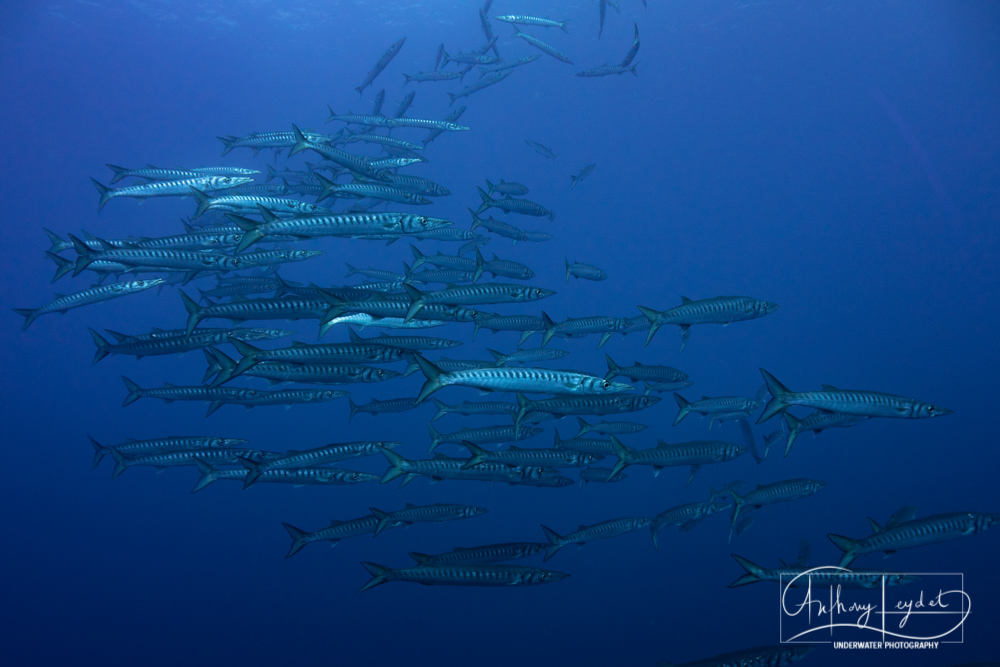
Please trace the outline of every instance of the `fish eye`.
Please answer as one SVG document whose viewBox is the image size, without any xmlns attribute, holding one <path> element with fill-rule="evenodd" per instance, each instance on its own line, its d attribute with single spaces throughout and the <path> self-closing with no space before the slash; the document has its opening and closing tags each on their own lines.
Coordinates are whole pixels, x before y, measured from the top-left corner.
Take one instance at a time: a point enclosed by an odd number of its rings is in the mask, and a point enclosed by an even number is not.
<svg viewBox="0 0 1000 667">
<path fill-rule="evenodd" d="M 603 388 L 607 389 L 611 387 L 611 383 L 608 380 L 604 380 L 602 384 Z"/>
</svg>

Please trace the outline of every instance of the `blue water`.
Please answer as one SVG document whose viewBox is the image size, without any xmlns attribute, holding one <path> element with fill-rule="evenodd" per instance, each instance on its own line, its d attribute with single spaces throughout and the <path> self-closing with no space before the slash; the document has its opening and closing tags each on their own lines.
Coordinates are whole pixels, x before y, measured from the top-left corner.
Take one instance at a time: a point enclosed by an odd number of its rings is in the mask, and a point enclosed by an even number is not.
<svg viewBox="0 0 1000 667">
<path fill-rule="evenodd" d="M 475 2 L 148 2 L 5 3 L 0 8 L 0 135 L 4 154 L 2 264 L 4 454 L 0 474 L 3 593 L 0 659 L 4 664 L 476 664 L 637 664 L 687 660 L 779 641 L 777 586 L 725 588 L 742 573 L 731 552 L 773 568 L 809 539 L 815 565 L 840 558 L 826 533 L 863 537 L 869 515 L 883 522 L 899 506 L 916 505 L 919 515 L 965 510 L 998 512 L 996 438 L 1000 145 L 1000 9 L 992 2 L 672 2 L 623 0 L 621 16 L 610 10 L 599 42 L 596 2 L 495 2 L 490 14 L 525 13 L 570 20 L 570 33 L 528 29 L 571 55 L 575 67 L 545 57 L 462 102 L 470 132 L 441 136 L 425 150 L 430 163 L 409 168 L 453 190 L 427 209 L 466 228 L 484 178 L 525 182 L 532 198 L 557 212 L 555 222 L 507 215 L 512 224 L 554 233 L 550 242 L 523 246 L 496 237 L 485 250 L 528 264 L 558 296 L 522 310 L 554 316 L 637 315 L 636 304 L 665 309 L 688 297 L 746 294 L 781 304 L 774 316 L 724 327 L 696 327 L 683 353 L 676 327 L 664 327 L 647 349 L 641 333 L 614 339 L 599 353 L 595 338 L 551 343 L 572 352 L 563 366 L 603 372 L 605 350 L 623 365 L 636 360 L 677 366 L 696 382 L 686 395 L 754 395 L 764 366 L 794 390 L 830 384 L 913 396 L 954 410 L 954 415 L 925 421 L 883 420 L 803 438 L 786 460 L 775 450 L 760 467 L 749 457 L 703 469 L 686 489 L 687 470 L 633 469 L 622 484 L 546 489 L 454 482 L 300 488 L 220 482 L 193 496 L 194 471 L 133 469 L 111 483 L 108 462 L 92 472 L 87 433 L 106 443 L 184 433 L 241 437 L 262 450 L 303 449 L 337 441 L 398 438 L 407 457 L 424 456 L 431 406 L 400 415 L 348 417 L 346 401 L 290 409 L 225 407 L 205 420 L 205 406 L 145 399 L 123 410 L 123 374 L 146 386 L 197 383 L 205 368 L 202 354 L 142 359 L 111 357 L 94 366 L 87 327 L 133 332 L 182 326 L 187 316 L 173 287 L 40 319 L 24 334 L 12 307 L 33 307 L 92 283 L 87 274 L 52 285 L 43 228 L 115 238 L 175 234 L 194 207 L 188 199 L 113 200 L 100 215 L 88 176 L 110 180 L 104 164 L 264 166 L 272 158 L 241 149 L 220 160 L 218 136 L 325 126 L 326 107 L 368 114 L 376 90 L 385 86 L 388 113 L 403 95 L 402 73 L 431 70 L 439 42 L 455 53 L 483 43 Z M 368 577 L 359 560 L 404 568 L 408 551 L 432 553 L 483 543 L 543 539 L 540 522 L 562 532 L 617 516 L 650 516 L 673 505 L 707 499 L 708 489 L 738 478 L 756 485 L 793 477 L 821 479 L 829 485 L 813 498 L 761 510 L 752 528 L 727 547 L 725 514 L 679 536 L 667 529 L 656 554 L 646 531 L 563 551 L 546 565 L 572 576 L 552 585 L 509 590 L 388 585 L 355 596 Z M 837 652 L 823 645 L 802 664 L 937 665 L 996 658 L 999 529 L 985 535 L 857 562 L 857 566 L 912 572 L 961 572 L 973 607 L 961 643 L 929 651 Z M 289 561 L 283 521 L 309 530 L 406 503 L 460 502 L 488 507 L 484 517 L 308 547 Z M 342 285 L 345 262 L 399 270 L 408 246 L 327 239 L 306 244 L 327 255 L 282 270 L 288 279 Z M 707 422 L 691 417 L 674 428 L 675 402 L 667 394 L 658 406 L 625 418 L 651 425 L 626 441 L 637 447 L 706 437 Z M 485 347 L 513 351 L 514 333 L 471 335 L 471 326 L 453 325 L 427 333 L 466 341 L 448 357 L 486 359 Z M 634 21 L 640 28 L 639 77 L 575 78 L 575 71 L 619 61 L 631 44 Z M 410 117 L 444 118 L 452 83 L 420 83 Z M 352 390 L 354 401 L 416 395 L 420 375 Z M 360 101 L 354 90 L 385 48 L 404 35 L 406 46 Z M 602 283 L 563 281 L 563 256 L 602 267 L 611 277 Z M 494 20 L 504 57 L 534 53 Z M 452 416 L 435 423 L 445 432 L 498 421 Z M 445 389 L 438 395 L 449 404 L 477 398 L 473 390 Z M 593 161 L 597 170 L 571 192 L 568 176 Z M 344 466 L 382 473 L 383 460 L 369 457 Z M 524 138 L 554 148 L 554 162 L 530 151 Z M 315 339 L 315 322 L 290 324 L 307 343 Z M 739 428 L 729 422 L 711 433 L 739 443 Z M 576 433 L 574 418 L 555 423 L 564 438 Z M 424 250 L 454 252 L 455 245 L 423 241 Z M 532 446 L 551 443 L 550 423 Z M 779 423 L 754 427 L 758 440 Z M 324 340 L 347 340 L 341 327 Z"/>
</svg>

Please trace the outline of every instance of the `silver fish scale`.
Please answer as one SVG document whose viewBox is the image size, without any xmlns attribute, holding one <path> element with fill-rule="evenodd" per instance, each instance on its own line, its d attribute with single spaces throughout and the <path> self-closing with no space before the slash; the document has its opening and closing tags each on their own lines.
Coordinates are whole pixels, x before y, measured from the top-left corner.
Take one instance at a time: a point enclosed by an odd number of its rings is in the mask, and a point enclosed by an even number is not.
<svg viewBox="0 0 1000 667">
<path fill-rule="evenodd" d="M 238 229 L 231 233 L 209 233 L 177 235 L 165 237 L 141 239 L 131 244 L 140 248 L 172 248 L 177 249 L 214 248 L 227 248 L 238 244 L 242 234 Z"/>
<path fill-rule="evenodd" d="M 333 361 L 344 358 L 364 360 L 373 363 L 393 363 L 405 360 L 409 355 L 405 350 L 379 345 L 371 345 L 344 343 L 335 343 L 331 344 L 303 345 L 267 350 L 260 350 L 253 355 L 255 359 L 275 361 L 302 359 L 311 362 L 318 360 L 327 359 Z"/>
<path fill-rule="evenodd" d="M 516 433 L 513 426 L 495 426 L 472 429 L 466 429 L 453 433 L 437 433 L 433 435 L 433 439 L 437 444 L 450 443 L 456 443 L 460 444 L 465 441 L 475 444 L 482 444 L 499 443 L 529 439 L 542 433 L 543 429 L 535 427 L 521 426 Z"/>
<path fill-rule="evenodd" d="M 520 583 L 534 575 L 545 572 L 536 568 L 517 566 L 491 565 L 442 565 L 432 564 L 402 569 L 392 570 L 388 573 L 390 578 L 396 580 L 452 582 L 458 583 L 467 582 L 487 582 L 494 585 Z"/>
<path fill-rule="evenodd" d="M 493 316 L 478 318 L 475 324 L 480 327 L 498 331 L 504 330 L 525 331 L 535 331 L 539 332 L 544 331 L 545 327 L 543 319 L 537 316 L 523 315 L 511 315 L 507 316 Z"/>
<path fill-rule="evenodd" d="M 253 398 L 258 394 L 257 390 L 246 388 L 209 388 L 201 386 L 175 386 L 170 385 L 159 388 L 144 388 L 139 390 L 139 394 L 144 397 L 158 398 L 162 400 L 196 400 L 219 401 L 236 401 L 246 398 Z"/>
<path fill-rule="evenodd" d="M 552 467 L 556 468 L 569 467 L 584 467 L 604 457 L 593 453 L 586 453 L 568 449 L 563 450 L 545 449 L 509 449 L 504 451 L 486 453 L 486 458 L 516 466 L 543 467 Z"/>
<path fill-rule="evenodd" d="M 347 396 L 347 392 L 332 390 L 298 389 L 284 389 L 286 390 L 262 391 L 248 390 L 252 393 L 245 398 L 238 399 L 240 404 L 253 406 L 260 405 L 284 405 L 296 403 L 305 403 L 326 401 Z"/>
<path fill-rule="evenodd" d="M 723 323 L 755 318 L 763 315 L 757 311 L 763 302 L 749 297 L 716 297 L 683 304 L 663 312 L 657 318 L 662 323 L 688 324 L 709 323 Z"/>
<path fill-rule="evenodd" d="M 829 586 L 837 585 L 854 588 L 875 588 L 880 587 L 884 578 L 886 585 L 899 585 L 907 582 L 900 580 L 906 575 L 901 575 L 892 573 L 870 572 L 855 570 L 849 572 L 824 570 L 816 571 L 811 571 L 807 568 L 779 568 L 777 569 L 762 569 L 754 574 L 763 580 L 776 581 L 795 587 L 810 585 Z"/>
<path fill-rule="evenodd" d="M 602 396 L 596 396 L 556 398 L 533 401 L 528 401 L 527 407 L 529 412 L 546 412 L 556 414 L 605 414 L 601 410 L 607 410 L 624 412 L 643 409 L 658 402 L 658 397 L 640 396 Z M 651 401 L 647 399 L 656 399 Z"/>
<path fill-rule="evenodd" d="M 531 293 L 531 288 L 519 285 L 513 285 L 498 283 L 488 283 L 490 284 L 460 286 L 424 294 L 421 298 L 427 303 L 458 303 L 453 299 L 462 299 L 461 303 L 466 303 L 483 298 L 492 298 L 507 297 L 517 301 L 533 300 Z"/>
<path fill-rule="evenodd" d="M 222 176 L 205 176 L 172 181 L 162 181 L 113 189 L 108 194 L 113 197 L 142 197 L 176 195 L 190 196 L 190 188 L 194 187 L 206 191 L 212 191 L 234 186 L 251 181 L 253 179 Z"/>
<path fill-rule="evenodd" d="M 616 332 L 624 328 L 625 324 L 624 318 L 620 318 L 607 316 L 591 316 L 593 317 L 575 318 L 568 319 L 564 322 L 558 323 L 552 328 L 557 332 L 580 333 L 593 333 Z"/>
<path fill-rule="evenodd" d="M 148 356 L 168 354 L 226 343 L 231 339 L 228 331 L 204 333 L 195 331 L 188 339 L 183 339 L 183 331 L 179 336 L 144 340 L 135 339 L 107 345 L 108 351 L 113 354 L 124 354 L 136 356 Z"/>
<path fill-rule="evenodd" d="M 237 147 L 264 148 L 282 148 L 292 146 L 295 142 L 295 136 L 293 132 L 273 132 L 269 133 L 253 134 L 243 138 L 239 138 L 232 146 Z M 310 143 L 325 143 L 331 141 L 331 136 L 309 132 L 303 132 L 303 134 Z"/>
<path fill-rule="evenodd" d="M 270 210 L 274 210 L 305 213 L 313 213 L 327 210 L 323 207 L 293 199 L 254 195 L 226 195 L 210 199 L 210 207 L 221 206 L 233 206 L 238 208 L 255 209 L 257 205 L 261 205 Z"/>
<path fill-rule="evenodd" d="M 258 299 L 215 304 L 210 305 L 202 309 L 205 318 L 244 319 L 264 319 L 260 317 L 263 313 L 271 318 L 288 317 L 293 320 L 296 316 L 303 319 L 314 317 L 321 317 L 328 309 L 328 305 L 323 301 L 308 299 L 280 298 L 278 299 Z"/>
<path fill-rule="evenodd" d="M 817 431 L 837 427 L 852 426 L 867 420 L 867 416 L 845 414 L 841 413 L 816 412 L 799 421 L 791 430 L 800 431 Z"/>
<path fill-rule="evenodd" d="M 347 229 L 354 228 L 369 228 L 400 232 L 413 228 L 419 224 L 418 220 L 424 220 L 423 216 L 415 216 L 398 213 L 346 213 L 285 219 L 266 223 L 262 227 L 261 231 L 267 230 L 267 235 L 287 233 L 293 235 L 309 235 L 301 231 L 315 228 Z"/>
<path fill-rule="evenodd" d="M 406 315 L 409 305 L 408 301 L 371 300 L 367 301 L 345 302 L 337 306 L 349 312 L 355 312 L 386 317 L 397 317 L 401 318 Z M 427 304 L 413 317 L 417 319 L 461 321 L 472 321 L 475 311 L 458 306 L 443 304 Z"/>
<path fill-rule="evenodd" d="M 308 533 L 303 537 L 308 541 L 334 541 L 373 533 L 378 523 L 378 519 L 372 514 L 361 518 L 340 522 L 335 522 L 325 528 Z M 382 529 L 402 527 L 404 524 L 400 522 L 391 522 Z"/>
<path fill-rule="evenodd" d="M 394 119 L 392 127 L 410 127 L 444 131 L 469 131 L 469 127 L 463 126 L 448 120 L 442 121 L 424 119 L 404 118 Z M 463 107 L 455 116 L 456 120 L 464 110 L 464 109 Z"/>
<path fill-rule="evenodd" d="M 573 372 L 525 367 L 503 367 L 501 368 L 486 368 L 465 370 L 448 373 L 447 380 L 449 385 L 464 382 L 480 385 L 494 385 L 501 386 L 502 383 L 519 381 L 543 384 L 575 385 L 579 384 L 584 380 L 591 380 L 602 382 L 601 377 Z"/>
<path fill-rule="evenodd" d="M 445 413 L 456 413 L 464 415 L 499 415 L 508 414 L 513 415 L 517 413 L 518 409 L 516 404 L 498 401 L 468 402 L 469 401 L 453 406 L 449 406 L 442 403 L 440 409 Z"/>
<path fill-rule="evenodd" d="M 244 458 L 257 462 L 263 461 L 281 454 L 252 449 L 220 448 L 203 447 L 191 450 L 178 451 L 124 458 L 124 464 L 129 467 L 134 466 L 179 466 L 194 465 L 195 459 L 201 460 L 207 463 L 222 463 L 233 464 L 238 463 L 239 458 Z"/>
<path fill-rule="evenodd" d="M 113 447 L 126 456 L 136 457 L 144 453 L 165 453 L 171 451 L 207 448 L 217 449 L 227 447 L 227 443 L 235 441 L 226 438 L 202 437 L 195 436 L 189 437 L 178 436 L 151 440 L 131 441 Z"/>
<path fill-rule="evenodd" d="M 374 399 L 367 404 L 352 408 L 357 412 L 365 412 L 373 414 L 384 412 L 393 412 L 404 411 L 415 407 L 415 398 L 399 398 L 395 399 L 380 400 Z"/>
<path fill-rule="evenodd" d="M 530 557 L 544 551 L 548 545 L 543 543 L 507 543 L 479 547 L 459 548 L 449 552 L 432 556 L 423 562 L 422 565 L 454 564 L 481 564 L 501 562 Z"/>
<path fill-rule="evenodd" d="M 448 504 L 437 504 L 428 506 L 412 507 L 388 513 L 390 520 L 406 522 L 434 522 L 444 519 L 464 517 L 469 516 L 473 508 L 464 505 Z"/>
<path fill-rule="evenodd" d="M 690 403 L 689 409 L 695 412 L 706 413 L 728 413 L 732 414 L 750 412 L 757 408 L 757 401 L 743 397 L 731 396 L 733 397 L 718 397 L 706 398 Z M 680 381 L 687 378 L 685 377 L 675 381 Z"/>
</svg>

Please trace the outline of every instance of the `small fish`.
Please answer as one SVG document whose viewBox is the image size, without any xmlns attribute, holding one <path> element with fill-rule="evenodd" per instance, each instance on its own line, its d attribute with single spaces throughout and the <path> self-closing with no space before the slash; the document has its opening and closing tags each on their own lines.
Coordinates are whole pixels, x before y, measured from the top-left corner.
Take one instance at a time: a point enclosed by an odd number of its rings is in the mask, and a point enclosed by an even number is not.
<svg viewBox="0 0 1000 667">
<path fill-rule="evenodd" d="M 552 150 L 539 143 L 525 139 L 525 143 L 536 152 L 543 156 L 554 160 L 557 156 Z"/>
<path fill-rule="evenodd" d="M 569 64 L 574 64 L 570 58 L 554 47 L 530 35 L 525 34 L 515 29 L 514 37 L 520 37 L 526 42 L 548 55 L 562 62 Z"/>
<path fill-rule="evenodd" d="M 375 79 L 388 65 L 391 61 L 399 52 L 406 41 L 406 37 L 403 37 L 388 48 L 380 57 L 371 71 L 369 71 L 365 79 L 360 86 L 354 89 L 362 95 L 364 89 L 373 83 Z"/>
<path fill-rule="evenodd" d="M 571 189 L 575 189 L 576 185 L 592 173 L 596 167 L 596 163 L 587 164 L 577 175 L 571 175 Z"/>
<path fill-rule="evenodd" d="M 71 309 L 102 302 L 127 295 L 134 294 L 165 283 L 164 279 L 156 278 L 115 283 L 94 287 L 67 295 L 57 294 L 55 299 L 44 305 L 33 309 L 16 308 L 11 310 L 25 318 L 22 328 L 23 332 L 41 315 L 53 313 L 64 313 Z"/>
<path fill-rule="evenodd" d="M 436 70 L 431 72 L 419 72 L 415 75 L 411 75 L 403 74 L 405 81 L 404 86 L 412 82 L 420 83 L 425 82 L 445 81 L 462 78 L 462 73 L 458 71 L 440 71 Z"/>
<path fill-rule="evenodd" d="M 397 569 L 393 569 L 364 561 L 362 564 L 374 577 L 358 591 L 361 592 L 390 581 L 405 581 L 427 585 L 493 587 L 500 586 L 504 587 L 537 585 L 554 582 L 566 578 L 568 574 L 524 566 L 488 564 L 438 565 L 420 565 L 416 567 Z"/>
<path fill-rule="evenodd" d="M 626 68 L 630 66 L 634 59 L 640 47 L 639 33 L 637 23 L 634 26 L 634 40 L 632 45 L 620 64 L 619 68 Z"/>
<path fill-rule="evenodd" d="M 496 20 L 510 24 L 550 28 L 551 27 L 557 27 L 569 34 L 566 25 L 570 19 L 562 21 L 557 21 L 549 19 L 523 15 L 506 15 L 494 17 Z"/>
<path fill-rule="evenodd" d="M 579 279 L 583 279 L 593 281 L 601 281 L 606 280 L 608 276 L 604 271 L 593 265 L 579 262 L 570 263 L 564 256 L 566 282 L 568 283 L 571 276 Z"/>
</svg>

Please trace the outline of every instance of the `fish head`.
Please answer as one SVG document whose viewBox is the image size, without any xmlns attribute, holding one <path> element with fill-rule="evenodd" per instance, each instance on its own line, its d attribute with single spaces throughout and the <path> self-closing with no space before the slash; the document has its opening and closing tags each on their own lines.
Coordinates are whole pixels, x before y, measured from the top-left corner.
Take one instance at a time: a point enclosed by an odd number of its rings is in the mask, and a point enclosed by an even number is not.
<svg viewBox="0 0 1000 667">
<path fill-rule="evenodd" d="M 271 329 L 259 329 L 248 335 L 248 338 L 243 338 L 243 340 L 268 340 L 281 338 L 293 335 L 297 333 L 291 330 Z"/>
<path fill-rule="evenodd" d="M 242 445 L 247 443 L 248 441 L 244 439 L 232 438 L 213 438 L 209 440 L 209 446 L 215 448 L 222 448 Z"/>
<path fill-rule="evenodd" d="M 310 399 L 321 401 L 326 401 L 338 398 L 347 395 L 347 392 L 336 390 L 321 390 L 310 395 Z"/>
<path fill-rule="evenodd" d="M 383 441 L 372 443 L 373 447 L 372 452 L 377 451 L 375 448 L 379 447 L 390 450 L 394 449 L 401 445 L 402 443 L 398 441 Z"/>
<path fill-rule="evenodd" d="M 353 471 L 348 471 L 341 476 L 341 480 L 351 483 L 360 483 L 373 482 L 381 479 L 381 477 L 372 473 Z"/>
<path fill-rule="evenodd" d="M 448 122 L 443 125 L 450 131 L 467 131 L 471 128 L 453 122 Z"/>
<path fill-rule="evenodd" d="M 295 261 L 301 261 L 325 254 L 325 251 L 319 250 L 292 250 L 287 252 L 288 259 Z"/>
<path fill-rule="evenodd" d="M 885 575 L 886 584 L 890 586 L 898 586 L 910 583 L 919 579 L 918 575 L 893 573 Z"/>
<path fill-rule="evenodd" d="M 534 271 L 528 267 L 524 267 L 520 273 L 520 279 L 528 280 L 532 278 L 536 275 Z M 551 292 L 554 294 L 556 292 Z"/>
<path fill-rule="evenodd" d="M 380 381 L 396 378 L 402 374 L 395 370 L 378 368 L 373 370 L 372 377 Z"/>
<path fill-rule="evenodd" d="M 815 492 L 816 491 L 821 490 L 827 486 L 827 483 L 824 481 L 813 481 L 812 486 Z"/>
<path fill-rule="evenodd" d="M 779 309 L 779 305 L 775 303 L 766 301 L 756 300 L 753 305 L 752 313 L 747 314 L 752 314 L 756 317 L 762 317 L 773 313 Z"/>
<path fill-rule="evenodd" d="M 710 502 L 705 504 L 705 513 L 709 515 L 722 512 L 727 510 L 731 507 L 731 503 L 721 502 Z"/>
<path fill-rule="evenodd" d="M 539 300 L 553 296 L 558 293 L 556 291 L 544 288 L 532 287 L 527 287 L 526 291 L 530 300 Z"/>
<path fill-rule="evenodd" d="M 659 396 L 645 395 L 637 395 L 632 398 L 632 407 L 639 410 L 650 407 L 661 401 L 663 399 Z"/>
<path fill-rule="evenodd" d="M 485 508 L 473 506 L 468 506 L 461 511 L 462 515 L 468 517 L 472 517 L 481 515 L 486 513 L 489 511 Z"/>
<path fill-rule="evenodd" d="M 450 226 L 453 224 L 450 220 L 420 215 L 406 215 L 402 221 L 402 226 L 405 231 L 417 233 L 430 231 Z"/>
<path fill-rule="evenodd" d="M 920 418 L 929 418 L 947 415 L 952 413 L 953 411 L 949 409 L 925 403 L 917 403 L 913 409 L 914 416 Z"/>
<path fill-rule="evenodd" d="M 235 187 L 254 182 L 253 178 L 242 176 L 221 176 L 212 178 L 209 182 L 214 189 L 223 189 Z"/>
<path fill-rule="evenodd" d="M 564 579 L 570 576 L 569 574 L 559 572 L 544 570 L 540 570 L 526 575 L 525 574 L 525 579 L 535 584 L 539 584 L 550 583 Z"/>
<path fill-rule="evenodd" d="M 982 532 L 1000 524 L 1000 513 L 995 513 L 993 514 L 987 513 L 981 514 L 973 514 L 974 525 L 977 533 Z"/>
<path fill-rule="evenodd" d="M 583 393 L 594 394 L 612 394 L 628 392 L 634 389 L 630 384 L 609 381 L 597 376 L 584 376 L 581 382 Z"/>
<path fill-rule="evenodd" d="M 165 284 L 166 280 L 162 278 L 157 278 L 155 279 L 145 279 L 133 281 L 127 284 L 128 289 L 137 290 L 142 290 L 159 285 Z"/>
</svg>

